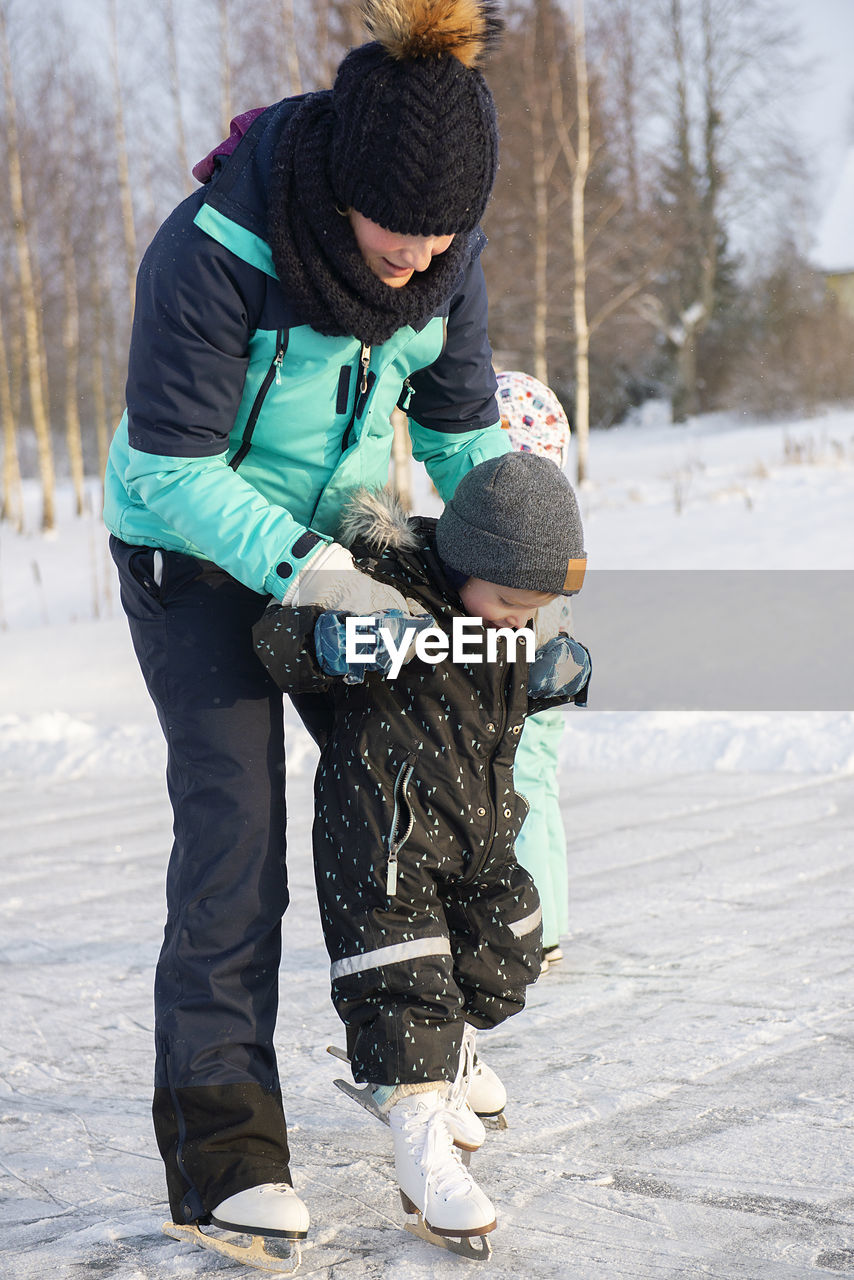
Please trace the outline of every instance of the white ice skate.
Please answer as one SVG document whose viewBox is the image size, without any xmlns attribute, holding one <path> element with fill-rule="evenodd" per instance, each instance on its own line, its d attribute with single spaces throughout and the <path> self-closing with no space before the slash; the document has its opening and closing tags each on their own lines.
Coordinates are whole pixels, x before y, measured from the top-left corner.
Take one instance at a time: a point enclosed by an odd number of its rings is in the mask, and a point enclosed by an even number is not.
<svg viewBox="0 0 854 1280">
<path fill-rule="evenodd" d="M 507 1098 L 506 1090 L 496 1073 L 476 1053 L 476 1029 L 469 1024 L 465 1024 L 463 1045 L 461 1055 L 461 1069 L 465 1065 L 469 1075 L 467 1098 L 468 1105 L 477 1116 L 491 1127 L 502 1129 L 508 1128 L 504 1114 Z"/>
<path fill-rule="evenodd" d="M 163 1231 L 174 1239 L 190 1240 L 204 1248 L 224 1255 L 265 1271 L 282 1274 L 294 1274 L 301 1263 L 300 1242 L 306 1237 L 310 1223 L 308 1208 L 289 1184 L 283 1183 L 266 1183 L 245 1190 L 223 1200 L 211 1213 L 211 1221 L 217 1228 L 253 1237 L 249 1245 L 242 1245 L 232 1240 L 203 1232 L 198 1225 L 164 1224 Z M 290 1256 L 277 1256 L 266 1249 L 265 1237 L 279 1238 L 291 1242 Z"/>
<path fill-rule="evenodd" d="M 447 1102 L 447 1090 L 438 1088 L 407 1095 L 390 1108 L 389 1121 L 394 1143 L 395 1168 L 404 1209 L 419 1216 L 416 1224 L 407 1224 L 407 1229 L 429 1242 L 470 1258 L 485 1260 L 492 1254 L 490 1244 L 484 1237 L 497 1227 L 494 1206 L 474 1180 L 454 1144 Z"/>
</svg>

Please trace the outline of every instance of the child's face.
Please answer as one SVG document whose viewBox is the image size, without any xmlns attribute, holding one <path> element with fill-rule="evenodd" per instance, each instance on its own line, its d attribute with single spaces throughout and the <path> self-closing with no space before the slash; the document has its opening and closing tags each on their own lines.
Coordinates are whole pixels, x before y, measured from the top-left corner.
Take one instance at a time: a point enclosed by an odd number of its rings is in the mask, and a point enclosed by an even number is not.
<svg viewBox="0 0 854 1280">
<path fill-rule="evenodd" d="M 535 611 L 555 599 L 556 595 L 503 587 L 471 576 L 462 587 L 459 593 L 464 609 L 469 615 L 482 617 L 486 624 L 519 628 L 524 627 Z"/>
</svg>

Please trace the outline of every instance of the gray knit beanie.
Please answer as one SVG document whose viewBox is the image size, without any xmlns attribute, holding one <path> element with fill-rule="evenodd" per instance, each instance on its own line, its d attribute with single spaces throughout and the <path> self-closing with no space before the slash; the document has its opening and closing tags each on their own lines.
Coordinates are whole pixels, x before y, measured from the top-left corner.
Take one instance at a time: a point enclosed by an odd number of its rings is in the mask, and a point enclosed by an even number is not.
<svg viewBox="0 0 854 1280">
<path fill-rule="evenodd" d="M 436 531 L 436 546 L 441 559 L 455 571 L 509 588 L 561 595 L 572 595 L 579 589 L 586 557 L 580 515 L 574 491 L 565 475 L 549 460 L 530 453 L 509 452 L 479 464 L 463 477 L 438 521 Z"/>
</svg>

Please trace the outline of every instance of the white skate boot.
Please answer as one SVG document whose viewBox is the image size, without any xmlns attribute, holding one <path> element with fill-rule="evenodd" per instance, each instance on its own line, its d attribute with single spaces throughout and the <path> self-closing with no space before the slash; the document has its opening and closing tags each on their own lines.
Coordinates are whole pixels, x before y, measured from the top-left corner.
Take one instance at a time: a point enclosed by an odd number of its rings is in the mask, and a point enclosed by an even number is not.
<svg viewBox="0 0 854 1280">
<path fill-rule="evenodd" d="M 497 1122 L 497 1127 L 506 1128 L 506 1121 L 503 1114 L 507 1099 L 506 1091 L 498 1076 L 476 1053 L 476 1029 L 469 1024 L 465 1024 L 463 1047 L 461 1055 L 461 1067 L 469 1058 L 471 1062 L 467 1099 L 468 1105 L 478 1117 L 490 1119 Z"/>
<path fill-rule="evenodd" d="M 295 1240 L 304 1239 L 309 1229 L 310 1219 L 308 1208 L 290 1185 L 283 1183 L 267 1183 L 258 1185 L 235 1194 L 223 1201 L 212 1211 L 211 1218 L 215 1225 L 228 1230 L 268 1235 Z"/>
<path fill-rule="evenodd" d="M 469 1256 L 481 1257 L 489 1255 L 488 1242 L 479 1252 L 469 1244 L 456 1246 L 448 1242 L 449 1236 L 467 1242 L 474 1237 L 483 1237 L 496 1227 L 496 1219 L 493 1205 L 464 1165 L 454 1143 L 447 1109 L 447 1090 L 438 1087 L 404 1096 L 389 1110 L 389 1122 L 393 1137 L 396 1174 L 405 1211 L 420 1215 L 428 1234 L 416 1228 L 409 1228 L 423 1238 Z"/>
<path fill-rule="evenodd" d="M 239 1192 L 223 1200 L 210 1214 L 213 1226 L 252 1237 L 250 1245 L 243 1245 L 228 1237 L 221 1237 L 202 1231 L 197 1223 L 183 1225 L 170 1222 L 164 1224 L 163 1232 L 176 1240 L 189 1240 L 203 1248 L 265 1271 L 292 1276 L 301 1264 L 300 1243 L 307 1234 L 310 1223 L 309 1210 L 290 1185 L 283 1183 L 265 1183 Z M 266 1237 L 276 1237 L 290 1242 L 290 1257 L 284 1257 L 268 1251 L 265 1243 Z"/>
</svg>

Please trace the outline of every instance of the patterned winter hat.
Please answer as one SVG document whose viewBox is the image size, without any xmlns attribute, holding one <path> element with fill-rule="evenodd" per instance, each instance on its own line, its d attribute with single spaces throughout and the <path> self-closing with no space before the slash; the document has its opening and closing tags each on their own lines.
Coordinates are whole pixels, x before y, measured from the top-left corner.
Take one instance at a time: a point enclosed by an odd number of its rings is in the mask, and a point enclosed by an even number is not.
<svg viewBox="0 0 854 1280">
<path fill-rule="evenodd" d="M 530 452 L 552 460 L 562 469 L 566 466 L 569 451 L 570 427 L 566 414 L 554 392 L 543 383 L 530 375 L 519 371 L 508 371 L 497 374 L 498 387 L 497 398 L 502 428 L 509 431 L 512 449 L 519 452 Z"/>
<path fill-rule="evenodd" d="M 498 39 L 503 25 L 491 0 L 362 0 L 363 18 L 375 40 L 350 51 L 338 68 L 332 95 L 334 118 L 330 177 L 337 201 L 387 229 L 404 235 L 439 236 L 472 231 L 481 219 L 494 182 L 498 160 L 498 132 L 494 101 L 477 63 Z"/>
</svg>

